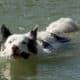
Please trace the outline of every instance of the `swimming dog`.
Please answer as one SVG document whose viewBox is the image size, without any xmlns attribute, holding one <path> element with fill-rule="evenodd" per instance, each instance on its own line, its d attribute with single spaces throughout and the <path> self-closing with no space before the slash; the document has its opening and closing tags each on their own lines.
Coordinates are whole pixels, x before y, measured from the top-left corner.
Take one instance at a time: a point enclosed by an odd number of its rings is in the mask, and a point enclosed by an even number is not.
<svg viewBox="0 0 80 80">
<path fill-rule="evenodd" d="M 56 33 L 55 34 L 53 30 L 53 32 L 49 32 L 49 29 L 47 32 L 47 30 L 39 32 L 38 31 L 38 27 L 33 28 L 32 30 L 26 33 L 22 34 L 15 34 L 11 33 L 9 29 L 3 24 L 1 27 L 2 42 L 0 43 L 2 43 L 1 47 L 1 51 L 0 56 L 4 57 L 5 56 L 12 56 L 17 57 L 15 56 L 20 56 L 26 59 L 30 57 L 29 56 L 34 54 L 35 55 L 47 55 L 51 53 L 56 45 L 54 44 L 57 43 L 62 44 L 70 42 L 70 39 L 67 38 L 63 36 L 61 36 Z"/>
<path fill-rule="evenodd" d="M 32 54 L 37 54 L 35 55 L 41 54 L 45 54 L 45 55 L 51 52 L 50 49 L 51 47 L 52 49 L 52 44 L 51 46 L 50 42 L 40 39 L 37 38 L 37 32 L 38 28 L 36 28 L 33 30 L 27 33 L 23 34 L 12 34 L 7 27 L 4 26 L 6 25 L 2 25 L 1 30 L 2 37 L 3 43 L 3 49 L 0 55 L 1 56 L 23 56 L 21 57 L 27 58 Z M 51 34 L 51 36 L 50 34 L 51 38 L 55 38 L 53 40 L 55 39 L 55 41 L 62 43 L 70 42 L 68 41 L 70 40 L 64 37 L 61 37 L 55 34 Z"/>
</svg>

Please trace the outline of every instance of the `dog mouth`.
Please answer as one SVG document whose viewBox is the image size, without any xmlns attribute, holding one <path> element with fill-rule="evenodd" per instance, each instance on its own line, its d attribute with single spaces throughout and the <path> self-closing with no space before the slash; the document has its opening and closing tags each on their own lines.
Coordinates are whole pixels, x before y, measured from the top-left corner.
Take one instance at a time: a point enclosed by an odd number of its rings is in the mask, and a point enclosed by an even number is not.
<svg viewBox="0 0 80 80">
<path fill-rule="evenodd" d="M 28 59 L 30 56 L 30 54 L 25 52 L 23 52 L 19 55 L 25 59 Z"/>
<path fill-rule="evenodd" d="M 30 55 L 29 53 L 22 51 L 24 52 L 20 52 L 19 48 L 15 45 L 13 45 L 12 50 L 12 54 L 13 52 L 12 56 L 17 57 L 23 57 L 24 59 L 28 59 Z"/>
<path fill-rule="evenodd" d="M 30 56 L 30 54 L 25 52 L 20 52 L 22 53 L 16 52 L 14 52 L 12 56 L 15 57 L 21 57 L 25 59 L 28 59 Z"/>
</svg>

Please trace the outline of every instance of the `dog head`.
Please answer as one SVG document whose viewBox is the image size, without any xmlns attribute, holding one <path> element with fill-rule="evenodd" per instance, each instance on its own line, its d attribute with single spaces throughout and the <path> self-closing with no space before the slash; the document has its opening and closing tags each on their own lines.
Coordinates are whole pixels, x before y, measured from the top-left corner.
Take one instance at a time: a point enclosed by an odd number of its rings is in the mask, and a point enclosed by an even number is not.
<svg viewBox="0 0 80 80">
<path fill-rule="evenodd" d="M 14 56 L 21 56 L 25 58 L 28 58 L 29 57 L 31 53 L 37 54 L 37 42 L 36 44 L 37 36 L 37 32 L 38 28 L 37 27 L 32 30 L 26 34 L 12 34 L 8 28 L 4 25 L 1 26 L 1 31 L 2 39 L 4 43 L 3 42 L 4 47 L 4 50 L 3 50 L 5 54 L 9 55 L 9 56 L 13 55 Z"/>
</svg>

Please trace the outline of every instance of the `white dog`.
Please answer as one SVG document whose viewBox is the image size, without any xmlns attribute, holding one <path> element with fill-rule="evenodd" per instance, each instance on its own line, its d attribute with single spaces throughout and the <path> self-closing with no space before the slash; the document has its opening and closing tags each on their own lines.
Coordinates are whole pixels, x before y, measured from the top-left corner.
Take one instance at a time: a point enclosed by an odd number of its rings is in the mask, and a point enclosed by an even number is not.
<svg viewBox="0 0 80 80">
<path fill-rule="evenodd" d="M 31 54 L 37 54 L 35 55 L 46 54 L 44 55 L 51 53 L 55 46 L 54 42 L 55 43 L 59 43 L 61 44 L 66 43 L 70 41 L 69 39 L 62 36 L 57 35 L 55 31 L 55 34 L 54 31 L 52 32 L 49 32 L 48 28 L 50 27 L 47 27 L 47 30 L 39 32 L 37 32 L 38 28 L 37 27 L 30 31 L 30 32 L 23 34 L 12 34 L 8 28 L 3 24 L 1 28 L 2 40 L 3 45 L 2 48 L 0 56 L 20 56 L 24 58 L 28 58 Z M 63 24 L 62 23 L 69 25 L 69 23 L 65 23 L 66 18 L 60 23 L 61 26 L 61 23 L 63 27 Z M 66 28 L 68 26 L 64 26 L 66 30 Z M 51 30 L 50 28 L 50 31 L 53 29 L 54 29 L 54 26 Z M 74 28 L 73 24 L 75 23 L 73 23 L 71 27 L 73 26 Z M 59 30 L 58 28 L 57 33 Z M 63 32 L 65 31 L 63 30 L 62 30 Z M 59 23 L 58 24 L 59 26 Z"/>
</svg>

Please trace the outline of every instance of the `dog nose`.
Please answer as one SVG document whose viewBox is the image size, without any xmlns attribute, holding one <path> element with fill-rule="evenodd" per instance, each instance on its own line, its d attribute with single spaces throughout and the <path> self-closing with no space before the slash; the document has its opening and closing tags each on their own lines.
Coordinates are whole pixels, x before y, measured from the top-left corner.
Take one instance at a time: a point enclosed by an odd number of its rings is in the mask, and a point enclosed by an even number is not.
<svg viewBox="0 0 80 80">
<path fill-rule="evenodd" d="M 18 46 L 14 45 L 13 44 L 12 49 L 13 51 L 17 51 L 19 49 Z"/>
</svg>

